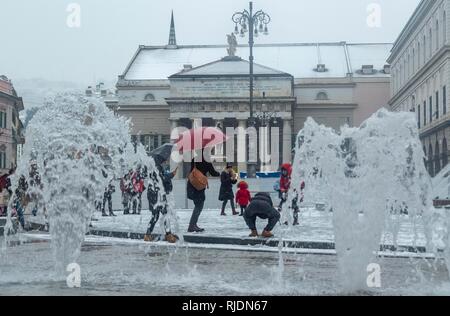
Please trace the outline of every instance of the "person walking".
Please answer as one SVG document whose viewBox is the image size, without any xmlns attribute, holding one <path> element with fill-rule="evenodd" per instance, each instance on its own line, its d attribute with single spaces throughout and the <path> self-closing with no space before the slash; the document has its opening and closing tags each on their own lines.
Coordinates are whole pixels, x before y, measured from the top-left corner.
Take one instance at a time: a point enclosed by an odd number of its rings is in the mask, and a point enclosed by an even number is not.
<svg viewBox="0 0 450 316">
<path fill-rule="evenodd" d="M 286 163 L 281 166 L 280 188 L 280 195 L 281 201 L 279 207 L 280 213 L 281 211 L 284 203 L 286 203 L 288 198 L 288 193 L 290 188 L 291 182 L 292 166 L 290 163 Z"/>
<path fill-rule="evenodd" d="M 213 177 L 219 177 L 220 173 L 216 171 L 212 163 L 205 160 L 202 149 L 201 154 L 201 161 L 194 161 L 197 159 L 194 158 L 191 163 L 191 171 L 188 178 L 187 185 L 187 195 L 188 199 L 192 200 L 194 204 L 194 208 L 189 224 L 188 233 L 196 232 L 204 232 L 205 230 L 201 228 L 197 225 L 199 217 L 203 209 L 206 197 L 205 192 L 208 187 L 208 180 L 207 176 L 208 174 Z"/>
<path fill-rule="evenodd" d="M 124 215 L 129 215 L 130 208 L 130 204 L 132 196 L 133 187 L 132 184 L 131 179 L 133 172 L 134 171 L 130 170 L 129 173 L 122 178 L 120 184 L 120 188 L 122 193 L 122 197 L 123 211 Z"/>
<path fill-rule="evenodd" d="M 240 211 L 240 216 L 244 216 L 244 212 L 251 200 L 251 195 L 249 190 L 248 189 L 248 183 L 244 181 L 241 181 L 238 185 L 239 190 L 237 191 L 236 196 L 236 201 L 237 203 L 240 207 L 241 213 Z"/>
<path fill-rule="evenodd" d="M 237 215 L 239 214 L 236 210 L 235 206 L 234 199 L 233 185 L 237 183 L 236 175 L 233 169 L 232 164 L 227 164 L 226 169 L 222 172 L 220 177 L 221 183 L 219 195 L 219 200 L 223 202 L 221 212 L 221 216 L 226 216 L 225 208 L 229 200 L 231 206 L 233 215 Z"/>
<path fill-rule="evenodd" d="M 142 194 L 145 190 L 145 186 L 144 179 L 141 172 L 141 168 L 139 167 L 133 174 L 132 178 L 133 192 L 132 206 L 133 210 L 133 215 L 139 215 L 141 214 L 142 206 Z"/>
<path fill-rule="evenodd" d="M 170 172 L 166 172 L 161 165 L 157 165 L 159 176 L 162 182 L 163 188 L 160 188 L 160 184 L 158 180 L 158 175 L 155 171 L 151 174 L 149 179 L 147 196 L 149 201 L 149 207 L 152 214 L 152 217 L 149 224 L 143 241 L 150 242 L 155 240 L 152 234 L 155 226 L 158 221 L 161 214 L 163 214 L 165 234 L 165 240 L 170 243 L 176 243 L 179 238 L 171 232 L 170 224 L 166 216 L 169 210 L 168 196 L 169 196 L 173 189 L 172 179 L 176 176 L 177 170 Z"/>
<path fill-rule="evenodd" d="M 108 205 L 109 215 L 109 216 L 116 217 L 116 216 L 113 211 L 112 206 L 112 195 L 115 191 L 115 187 L 112 182 L 114 180 L 111 180 L 111 181 L 107 187 L 106 186 L 105 190 L 102 203 L 102 216 L 108 216 L 106 212 L 106 204 Z"/>
<path fill-rule="evenodd" d="M 249 205 L 246 209 L 244 213 L 244 219 L 247 225 L 251 231 L 250 237 L 258 237 L 258 232 L 256 226 L 256 218 L 267 219 L 268 223 L 261 235 L 262 237 L 269 238 L 273 237 L 272 231 L 276 224 L 280 218 L 280 213 L 273 207 L 273 203 L 271 198 L 268 193 L 257 193 Z"/>
</svg>

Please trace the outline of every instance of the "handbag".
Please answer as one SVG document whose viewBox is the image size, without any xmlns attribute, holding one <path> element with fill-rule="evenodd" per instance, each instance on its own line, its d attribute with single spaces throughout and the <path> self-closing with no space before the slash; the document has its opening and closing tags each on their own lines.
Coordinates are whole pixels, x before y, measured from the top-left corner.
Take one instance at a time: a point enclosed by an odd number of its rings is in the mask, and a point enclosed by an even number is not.
<svg viewBox="0 0 450 316">
<path fill-rule="evenodd" d="M 194 168 L 189 175 L 188 178 L 189 181 L 194 188 L 199 191 L 205 190 L 208 186 L 208 178 L 200 171 L 196 168 Z"/>
</svg>

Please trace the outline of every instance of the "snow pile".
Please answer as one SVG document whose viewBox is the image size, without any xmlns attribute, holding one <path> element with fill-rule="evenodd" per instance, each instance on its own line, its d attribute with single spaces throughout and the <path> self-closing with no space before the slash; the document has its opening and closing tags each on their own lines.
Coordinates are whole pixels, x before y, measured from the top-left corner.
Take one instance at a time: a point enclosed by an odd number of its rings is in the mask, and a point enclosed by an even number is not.
<svg viewBox="0 0 450 316">
<path fill-rule="evenodd" d="M 428 212 L 432 207 L 431 182 L 423 162 L 424 155 L 415 118 L 411 113 L 391 113 L 382 108 L 358 128 L 342 127 L 339 133 L 329 128 L 318 125 L 312 118 L 308 119 L 303 130 L 298 135 L 294 165 L 292 187 L 299 187 L 302 180 L 306 181 L 305 199 L 319 195 L 325 198 L 332 208 L 335 240 L 342 283 L 346 291 L 366 289 L 367 268 L 374 259 L 374 251 L 378 250 L 385 224 L 389 220 L 391 215 L 400 213 L 399 204 L 407 208 L 409 216 L 413 222 L 419 217 L 426 221 Z"/>
</svg>

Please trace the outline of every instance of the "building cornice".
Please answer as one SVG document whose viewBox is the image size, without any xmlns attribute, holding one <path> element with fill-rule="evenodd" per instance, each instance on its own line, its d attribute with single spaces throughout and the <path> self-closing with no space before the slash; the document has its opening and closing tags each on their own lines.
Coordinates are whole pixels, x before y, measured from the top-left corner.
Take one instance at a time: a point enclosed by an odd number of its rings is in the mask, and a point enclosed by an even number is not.
<svg viewBox="0 0 450 316">
<path fill-rule="evenodd" d="M 392 64 L 392 62 L 395 58 L 402 50 L 404 45 L 407 44 L 408 40 L 414 33 L 414 29 L 416 26 L 416 24 L 421 22 L 438 0 L 422 0 L 410 18 L 397 39 L 394 43 L 393 47 L 391 51 L 391 54 L 388 59 L 388 63 Z"/>
<path fill-rule="evenodd" d="M 447 58 L 450 58 L 450 45 L 446 45 L 441 48 L 426 64 L 422 66 L 420 70 L 407 82 L 407 84 L 402 87 L 387 103 L 392 106 L 395 103 L 413 86 L 420 80 L 424 77 L 429 70 L 442 59 L 440 64 L 444 63 Z"/>
<path fill-rule="evenodd" d="M 296 109 L 306 109 L 310 110 L 321 109 L 354 109 L 358 107 L 358 104 L 350 103 L 297 103 L 296 105 Z"/>
<path fill-rule="evenodd" d="M 439 131 L 445 128 L 450 127 L 450 120 L 446 119 L 448 120 L 444 120 L 435 125 L 430 125 L 429 127 L 425 128 L 420 131 L 420 138 L 422 139 L 429 136 L 434 134 Z"/>
<path fill-rule="evenodd" d="M 249 103 L 249 98 L 196 98 L 198 97 L 192 98 L 180 98 L 173 97 L 165 99 L 167 103 L 171 104 L 175 103 L 179 104 L 182 103 L 193 104 L 216 103 L 222 104 L 225 103 Z M 254 98 L 254 103 L 269 103 L 269 102 L 273 103 L 282 102 L 286 103 L 287 102 L 291 103 L 296 102 L 297 99 L 294 97 L 267 97 L 265 98 Z"/>
</svg>

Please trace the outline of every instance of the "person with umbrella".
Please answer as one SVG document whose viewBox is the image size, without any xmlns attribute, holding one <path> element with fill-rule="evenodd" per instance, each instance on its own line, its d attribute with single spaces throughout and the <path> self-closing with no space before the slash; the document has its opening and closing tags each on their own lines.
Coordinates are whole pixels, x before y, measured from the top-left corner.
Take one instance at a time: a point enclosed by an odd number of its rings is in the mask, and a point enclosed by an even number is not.
<svg viewBox="0 0 450 316">
<path fill-rule="evenodd" d="M 181 134 L 176 144 L 180 152 L 195 151 L 197 157 L 191 160 L 191 168 L 187 184 L 187 195 L 188 199 L 192 200 L 194 204 L 193 212 L 189 223 L 188 232 L 204 232 L 204 229 L 198 227 L 198 220 L 203 209 L 206 197 L 205 192 L 208 187 L 208 175 L 215 177 L 219 177 L 220 173 L 216 171 L 213 165 L 206 156 L 205 149 L 211 148 L 227 141 L 228 137 L 222 133 L 219 129 L 210 127 L 203 127 L 189 130 Z"/>
<path fill-rule="evenodd" d="M 163 165 L 169 158 L 173 148 L 173 144 L 166 144 L 151 152 L 150 155 L 154 159 L 158 174 L 155 170 L 149 175 L 149 179 L 147 192 L 147 196 L 149 203 L 149 208 L 152 214 L 152 217 L 149 223 L 146 233 L 144 237 L 144 241 L 149 242 L 154 241 L 153 231 L 155 226 L 158 221 L 161 213 L 164 216 L 165 240 L 170 243 L 174 243 L 178 240 L 178 236 L 177 236 L 171 232 L 170 225 L 166 217 L 169 209 L 168 196 L 173 191 L 172 179 L 176 176 L 177 170 L 170 172 L 165 171 Z M 161 179 L 163 187 L 161 189 L 158 177 Z"/>
</svg>

